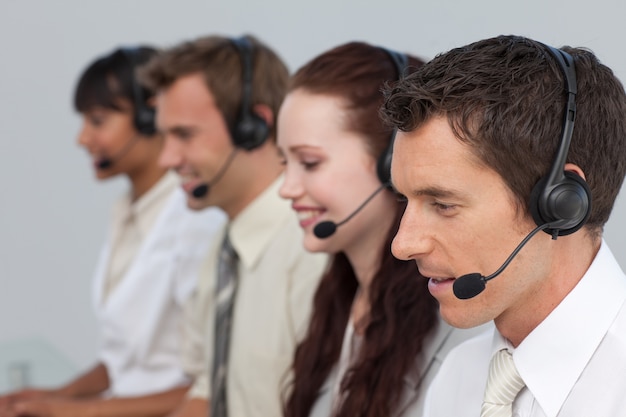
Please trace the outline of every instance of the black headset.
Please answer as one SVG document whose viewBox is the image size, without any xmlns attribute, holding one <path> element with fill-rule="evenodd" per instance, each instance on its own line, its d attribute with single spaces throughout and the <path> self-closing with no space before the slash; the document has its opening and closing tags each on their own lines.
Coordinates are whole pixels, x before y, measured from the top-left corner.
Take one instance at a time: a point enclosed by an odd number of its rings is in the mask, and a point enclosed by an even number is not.
<svg viewBox="0 0 626 417">
<path fill-rule="evenodd" d="M 377 161 L 377 175 L 382 184 L 390 184 L 391 178 L 391 164 L 394 140 L 397 133 L 397 128 L 394 128 L 387 147 L 384 152 L 380 155 Z M 397 79 L 401 79 L 405 74 L 405 72 L 408 67 L 408 58 L 406 54 L 385 48 L 379 47 L 382 50 L 387 54 L 395 66 L 397 74 Z"/>
<path fill-rule="evenodd" d="M 564 76 L 567 101 L 564 113 L 564 119 L 560 143 L 550 170 L 548 174 L 540 179 L 533 189 L 531 195 L 529 208 L 535 222 L 539 226 L 549 223 L 557 222 L 553 227 L 544 229 L 545 232 L 550 234 L 555 238 L 573 233 L 580 229 L 587 221 L 591 212 L 591 192 L 587 184 L 580 176 L 570 172 L 565 172 L 564 168 L 571 141 L 576 114 L 576 103 L 577 85 L 574 61 L 571 55 L 559 49 L 544 44 L 545 49 L 556 59 Z"/>
<path fill-rule="evenodd" d="M 238 52 L 241 60 L 242 70 L 242 84 L 241 105 L 231 130 L 232 139 L 235 146 L 249 151 L 260 146 L 266 141 L 269 136 L 270 129 L 266 121 L 252 111 L 253 75 L 253 55 L 254 49 L 250 40 L 243 35 L 242 37 L 229 39 Z"/>
<path fill-rule="evenodd" d="M 133 123 L 137 131 L 143 135 L 147 136 L 151 136 L 156 133 L 155 116 L 155 108 L 148 105 L 146 98 L 143 93 L 143 89 L 136 78 L 135 70 L 141 64 L 140 49 L 135 47 L 126 47 L 119 50 L 130 65 L 132 74 L 131 75 L 133 95 L 134 110 Z"/>
</svg>

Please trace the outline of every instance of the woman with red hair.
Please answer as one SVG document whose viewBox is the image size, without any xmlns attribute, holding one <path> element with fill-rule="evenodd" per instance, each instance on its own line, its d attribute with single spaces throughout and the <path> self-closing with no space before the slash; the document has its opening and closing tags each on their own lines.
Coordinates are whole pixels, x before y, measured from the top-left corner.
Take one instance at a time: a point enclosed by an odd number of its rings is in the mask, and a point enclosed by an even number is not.
<svg viewBox="0 0 626 417">
<path fill-rule="evenodd" d="M 315 294 L 313 316 L 305 338 L 296 351 L 293 367 L 293 378 L 285 393 L 284 412 L 286 417 L 325 416 L 395 416 L 420 415 L 425 388 L 436 372 L 445 353 L 461 340 L 475 333 L 453 329 L 439 318 L 437 302 L 431 296 L 414 262 L 399 261 L 392 256 L 390 246 L 406 204 L 397 199 L 389 186 L 391 150 L 394 133 L 377 115 L 383 100 L 382 87 L 423 64 L 418 58 L 362 43 L 353 42 L 335 48 L 315 58 L 297 71 L 292 79 L 289 93 L 278 116 L 278 143 L 286 165 L 286 176 L 280 192 L 282 197 L 290 199 L 305 232 L 304 245 L 308 251 L 331 253 L 333 259 Z"/>
</svg>

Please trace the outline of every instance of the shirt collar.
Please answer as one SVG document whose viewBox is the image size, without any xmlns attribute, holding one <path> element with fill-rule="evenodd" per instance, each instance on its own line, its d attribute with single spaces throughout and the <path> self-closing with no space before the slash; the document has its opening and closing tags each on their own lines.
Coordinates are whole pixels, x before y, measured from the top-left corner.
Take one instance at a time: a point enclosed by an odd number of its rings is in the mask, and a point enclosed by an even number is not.
<svg viewBox="0 0 626 417">
<path fill-rule="evenodd" d="M 505 348 L 512 352 L 515 365 L 531 393 L 548 417 L 555 417 L 618 313 L 626 298 L 626 278 L 606 243 L 602 241 L 601 247 L 590 267 L 576 286 L 550 314 L 522 342 L 517 349 L 513 349 L 509 342 L 497 332 L 493 344 L 493 352 Z"/>
<path fill-rule="evenodd" d="M 282 174 L 231 222 L 228 233 L 232 244 L 238 255 L 241 262 L 246 269 L 253 269 L 267 245 L 279 230 L 284 226 L 285 220 L 292 216 L 294 221 L 293 227 L 297 227 L 295 214 L 291 209 L 289 201 L 282 199 L 279 195 L 279 188 L 283 180 Z"/>
</svg>

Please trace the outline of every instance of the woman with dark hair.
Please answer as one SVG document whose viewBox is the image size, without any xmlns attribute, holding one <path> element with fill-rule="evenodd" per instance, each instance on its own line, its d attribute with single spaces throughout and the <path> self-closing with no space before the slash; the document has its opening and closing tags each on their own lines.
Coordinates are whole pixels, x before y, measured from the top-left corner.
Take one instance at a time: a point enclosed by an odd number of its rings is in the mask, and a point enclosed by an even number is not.
<svg viewBox="0 0 626 417">
<path fill-rule="evenodd" d="M 183 318 L 182 305 L 196 284 L 197 271 L 214 233 L 225 219 L 221 212 L 209 210 L 196 214 L 187 209 L 185 196 L 179 188 L 176 176 L 160 166 L 158 160 L 164 141 L 156 132 L 152 93 L 138 83 L 135 73 L 137 68 L 158 52 L 147 47 L 118 49 L 97 59 L 86 68 L 78 82 L 74 98 L 75 110 L 81 114 L 83 123 L 77 142 L 88 152 L 97 178 L 102 180 L 122 175 L 129 180 L 130 188 L 114 207 L 111 225 L 95 274 L 93 292 L 95 309 L 100 328 L 100 346 L 97 363 L 89 370 L 63 386 L 53 389 L 26 389 L 0 398 L 0 416 L 32 416 L 87 417 L 91 415 L 108 416 L 160 416 L 172 411 L 183 397 L 189 382 L 180 360 L 182 348 L 179 333 Z"/>
<path fill-rule="evenodd" d="M 419 59 L 363 43 L 354 42 L 339 46 L 318 56 L 296 72 L 278 118 L 278 142 L 286 164 L 286 176 L 280 192 L 282 197 L 291 199 L 305 233 L 304 244 L 309 251 L 332 253 L 334 258 L 315 295 L 313 315 L 306 337 L 297 349 L 293 366 L 293 379 L 285 391 L 284 414 L 288 417 L 322 416 L 369 417 L 421 415 L 423 396 L 441 361 L 450 348 L 475 333 L 453 329 L 439 319 L 437 302 L 431 296 L 414 262 L 399 261 L 392 256 L 390 246 L 405 206 L 389 188 L 391 142 L 395 133 L 381 122 L 377 112 L 383 101 L 381 88 L 423 64 Z"/>
</svg>

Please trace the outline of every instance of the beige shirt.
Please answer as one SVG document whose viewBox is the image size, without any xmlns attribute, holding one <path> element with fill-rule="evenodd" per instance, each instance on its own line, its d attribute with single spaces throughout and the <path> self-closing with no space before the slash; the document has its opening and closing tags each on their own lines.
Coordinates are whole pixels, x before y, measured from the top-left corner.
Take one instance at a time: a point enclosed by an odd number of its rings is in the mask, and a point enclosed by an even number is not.
<svg viewBox="0 0 626 417">
<path fill-rule="evenodd" d="M 228 415 L 269 417 L 281 415 L 281 394 L 293 357 L 296 345 L 304 336 L 312 308 L 312 298 L 327 263 L 327 255 L 307 253 L 303 247 L 303 234 L 289 202 L 280 198 L 277 192 L 283 178 L 279 178 L 238 216 L 229 224 L 230 239 L 239 257 L 239 285 L 234 308 L 227 381 Z M 195 378 L 195 383 L 189 393 L 190 397 L 208 399 L 210 388 L 209 376 L 212 359 L 214 325 L 214 298 L 218 255 L 222 238 L 216 238 L 201 272 L 198 288 L 189 305 L 186 336 L 186 368 Z"/>
<path fill-rule="evenodd" d="M 130 192 L 124 195 L 116 204 L 113 209 L 112 218 L 111 251 L 104 284 L 103 302 L 105 302 L 113 289 L 118 285 L 127 272 L 133 260 L 136 256 L 142 244 L 156 222 L 158 217 L 162 212 L 169 199 L 179 182 L 175 174 L 168 171 L 153 187 L 136 201 L 132 201 Z"/>
</svg>

